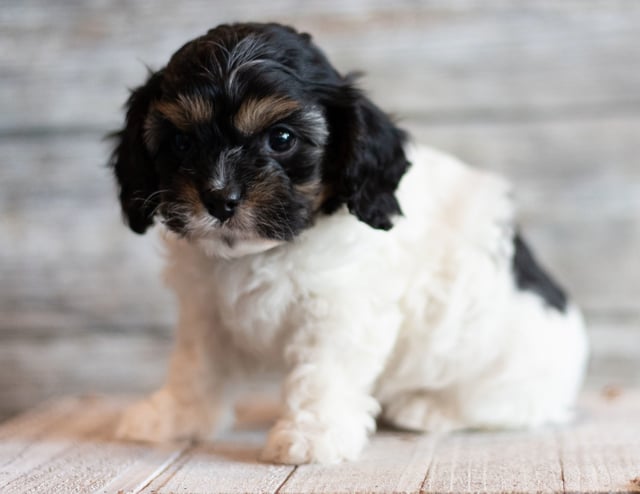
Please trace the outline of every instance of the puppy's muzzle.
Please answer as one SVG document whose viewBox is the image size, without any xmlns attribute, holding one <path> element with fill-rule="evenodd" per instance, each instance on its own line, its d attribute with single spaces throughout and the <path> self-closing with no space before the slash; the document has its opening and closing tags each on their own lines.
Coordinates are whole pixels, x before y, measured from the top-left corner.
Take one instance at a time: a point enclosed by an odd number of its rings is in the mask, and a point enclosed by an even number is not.
<svg viewBox="0 0 640 494">
<path fill-rule="evenodd" d="M 223 223 L 234 215 L 235 212 L 242 199 L 242 195 L 240 189 L 236 187 L 225 187 L 224 189 L 218 190 L 211 190 L 206 192 L 201 195 L 202 201 L 209 213 Z"/>
</svg>

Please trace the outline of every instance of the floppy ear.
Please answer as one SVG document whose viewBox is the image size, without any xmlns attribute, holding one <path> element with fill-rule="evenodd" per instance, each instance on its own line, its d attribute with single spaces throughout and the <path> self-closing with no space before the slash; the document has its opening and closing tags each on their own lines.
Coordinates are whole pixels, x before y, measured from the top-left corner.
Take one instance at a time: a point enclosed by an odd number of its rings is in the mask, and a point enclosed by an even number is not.
<svg viewBox="0 0 640 494">
<path fill-rule="evenodd" d="M 326 164 L 326 178 L 334 189 L 334 194 L 325 204 L 324 208 L 327 213 L 335 210 L 341 203 L 346 203 L 350 212 L 374 228 L 388 230 L 393 226 L 391 217 L 403 213 L 395 195 L 400 180 L 410 165 L 405 155 L 403 147 L 407 137 L 404 131 L 395 126 L 387 114 L 378 108 L 361 92 L 349 84 L 339 89 L 341 95 L 334 95 L 333 104 L 329 102 L 327 110 L 330 128 L 330 138 Z"/>
<path fill-rule="evenodd" d="M 133 90 L 126 104 L 127 109 L 125 127 L 113 135 L 118 143 L 112 155 L 110 164 L 113 168 L 119 187 L 119 194 L 122 210 L 129 226 L 134 232 L 142 234 L 153 222 L 154 213 L 159 204 L 159 197 L 153 195 L 158 189 L 156 174 L 152 160 L 144 143 L 144 124 L 151 102 L 159 97 L 161 93 L 162 70 L 151 74 L 145 85 Z"/>
</svg>

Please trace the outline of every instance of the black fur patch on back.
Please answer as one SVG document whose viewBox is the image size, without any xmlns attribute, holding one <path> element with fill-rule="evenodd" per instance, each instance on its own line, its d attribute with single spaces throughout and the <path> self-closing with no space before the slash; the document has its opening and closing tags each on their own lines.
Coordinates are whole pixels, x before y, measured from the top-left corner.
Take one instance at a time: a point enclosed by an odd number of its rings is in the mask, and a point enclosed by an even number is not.
<svg viewBox="0 0 640 494">
<path fill-rule="evenodd" d="M 543 300 L 550 306 L 562 312 L 566 311 L 567 301 L 567 297 L 563 290 L 556 283 L 538 264 L 522 237 L 517 233 L 514 238 L 514 245 L 515 249 L 512 263 L 512 267 L 517 285 L 519 289 L 531 291 L 542 297 Z"/>
</svg>

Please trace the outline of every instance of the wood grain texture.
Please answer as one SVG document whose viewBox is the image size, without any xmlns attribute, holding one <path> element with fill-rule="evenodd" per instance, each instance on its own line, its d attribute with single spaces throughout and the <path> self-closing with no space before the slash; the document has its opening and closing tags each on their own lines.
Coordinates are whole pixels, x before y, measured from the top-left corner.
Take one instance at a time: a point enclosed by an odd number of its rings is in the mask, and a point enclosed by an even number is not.
<svg viewBox="0 0 640 494">
<path fill-rule="evenodd" d="M 346 463 L 330 467 L 313 465 L 299 466 L 278 492 L 283 494 L 302 493 L 340 493 L 344 492 L 393 493 L 418 492 L 423 482 L 425 474 L 431 462 L 439 436 L 423 437 L 410 434 L 383 432 L 376 435 L 374 447 L 367 448 L 358 462 Z"/>
<path fill-rule="evenodd" d="M 181 44 L 222 22 L 246 20 L 249 11 L 253 20 L 278 20 L 311 32 L 341 70 L 365 70 L 370 76 L 365 84 L 384 105 L 395 112 L 425 116 L 434 119 L 467 119 L 471 116 L 505 116 L 511 118 L 581 112 L 598 113 L 638 111 L 640 104 L 636 89 L 640 83 L 640 72 L 636 62 L 640 54 L 640 35 L 636 28 L 640 18 L 640 7 L 634 2 L 608 3 L 600 1 L 551 3 L 530 0 L 512 4 L 501 1 L 450 3 L 442 1 L 385 3 L 381 2 L 306 2 L 303 10 L 292 0 L 265 3 L 249 0 L 231 3 L 199 0 L 176 4 L 166 0 L 116 4 L 9 0 L 3 4 L 0 65 L 6 68 L 0 99 L 5 110 L 0 120 L 1 129 L 61 126 L 73 129 L 112 123 L 119 120 L 117 110 L 126 97 L 125 87 L 140 84 L 145 76 L 145 64 L 158 69 Z M 82 88 L 81 94 L 69 88 Z"/>
<path fill-rule="evenodd" d="M 111 330 L 88 330 L 82 333 L 72 333 L 64 337 L 53 335 L 36 335 L 12 338 L 3 336 L 0 346 L 0 416 L 5 417 L 34 405 L 35 401 L 71 393 L 92 392 L 134 393 L 139 394 L 145 393 L 161 385 L 167 365 L 171 346 L 169 339 L 160 337 L 153 333 L 144 332 L 135 334 L 115 333 Z M 135 327 L 131 332 L 136 333 Z"/>
<path fill-rule="evenodd" d="M 464 493 L 484 492 L 489 493 L 518 492 L 533 492 L 547 493 L 562 492 L 563 486 L 561 464 L 555 434 L 551 431 L 541 431 L 536 434 L 509 432 L 458 434 L 441 443 L 433 454 L 434 460 L 428 472 L 422 488 L 423 492 Z"/>
<path fill-rule="evenodd" d="M 567 426 L 527 432 L 471 432 L 448 435 L 425 435 L 388 431 L 376 433 L 358 461 L 336 465 L 279 466 L 260 463 L 256 459 L 266 435 L 265 429 L 251 429 L 242 423 L 215 442 L 191 446 L 184 444 L 157 446 L 120 442 L 113 439 L 113 423 L 126 401 L 120 398 L 96 397 L 51 402 L 0 426 L 0 491 L 11 493 L 44 492 L 53 493 L 196 493 L 381 493 L 475 492 L 479 493 L 614 492 L 640 492 L 634 481 L 640 473 L 640 450 L 637 446 L 640 435 L 640 391 L 620 388 L 601 393 L 588 393 L 581 397 L 577 422 Z M 260 409 L 260 402 L 254 402 L 257 413 Z"/>
<path fill-rule="evenodd" d="M 637 396 L 625 392 L 621 389 L 613 389 L 600 400 L 592 396 L 585 399 L 585 409 L 578 422 L 572 429 L 559 431 L 561 461 L 563 466 L 565 491 L 572 492 L 594 493 L 599 492 L 640 492 L 640 486 L 633 481 L 640 476 L 640 402 Z"/>
<path fill-rule="evenodd" d="M 99 493 L 138 494 L 149 486 L 149 484 L 162 474 L 182 457 L 187 449 L 187 445 L 178 444 L 180 445 L 174 445 L 147 447 L 141 452 L 133 452 L 134 461 L 125 468 L 101 487 L 94 492 Z M 127 456 L 130 452 L 126 451 Z"/>
<path fill-rule="evenodd" d="M 153 481 L 144 492 L 151 492 L 159 494 L 167 494 L 179 492 L 186 492 L 194 494 L 204 494 L 215 492 L 234 494 L 238 493 L 275 493 L 285 482 L 295 467 L 263 464 L 256 461 L 261 445 L 224 443 L 213 445 L 207 445 L 194 448 L 178 462 Z"/>
<path fill-rule="evenodd" d="M 114 424 L 122 408 L 123 400 L 98 400 L 94 396 L 55 403 L 50 407 L 44 407 L 27 417 L 30 428 L 25 430 L 25 420 L 21 417 L 1 427 L 2 445 L 0 449 L 0 491 L 4 493 L 46 492 L 53 493 L 76 492 L 137 492 L 147 485 L 150 476 L 155 477 L 162 471 L 163 465 L 174 462 L 185 449 L 185 445 L 165 446 L 154 448 L 139 444 L 116 443 L 113 439 Z"/>
<path fill-rule="evenodd" d="M 69 0 L 5 0 L 0 11 L 0 360 L 0 418 L 16 412 L 50 396 L 92 390 L 142 393 L 162 380 L 175 312 L 172 297 L 160 283 L 161 249 L 153 236 L 133 236 L 121 224 L 112 178 L 104 165 L 111 148 L 102 136 L 122 123 L 122 105 L 130 89 L 144 81 L 147 65 L 158 69 L 181 44 L 220 22 L 239 20 L 279 20 L 310 32 L 341 71 L 364 70 L 361 84 L 381 107 L 394 113 L 419 141 L 444 149 L 479 167 L 504 173 L 514 181 L 523 229 L 540 258 L 588 311 L 593 341 L 592 384 L 640 383 L 640 362 L 634 352 L 640 343 L 640 264 L 637 253 L 640 248 L 640 99 L 637 89 L 640 85 L 640 2 L 588 0 L 506 2 L 502 0 L 365 1 L 309 0 L 302 10 L 294 0 L 185 1 L 81 2 Z"/>
</svg>

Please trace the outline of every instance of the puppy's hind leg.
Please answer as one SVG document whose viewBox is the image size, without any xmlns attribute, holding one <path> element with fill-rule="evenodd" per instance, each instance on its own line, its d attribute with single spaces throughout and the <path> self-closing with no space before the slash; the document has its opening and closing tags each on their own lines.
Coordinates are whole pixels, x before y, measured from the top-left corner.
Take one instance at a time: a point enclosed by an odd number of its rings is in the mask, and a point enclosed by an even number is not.
<svg viewBox="0 0 640 494">
<path fill-rule="evenodd" d="M 448 393 L 435 391 L 418 390 L 416 391 L 408 391 L 397 395 L 383 405 L 381 417 L 382 422 L 401 429 L 422 432 L 446 432 L 460 429 L 464 427 L 459 417 L 456 403 Z"/>
<path fill-rule="evenodd" d="M 172 356 L 167 378 L 163 387 L 127 409 L 123 415 L 116 430 L 116 436 L 122 439 L 139 441 L 160 442 L 184 439 L 199 439 L 209 437 L 215 432 L 216 426 L 230 409 L 229 405 L 223 398 L 223 383 L 221 373 L 216 367 L 215 356 L 208 347 L 211 341 L 206 341 L 203 336 L 211 333 L 211 328 L 206 327 L 205 321 L 198 321 L 191 318 L 181 317 L 176 345 Z"/>
</svg>

